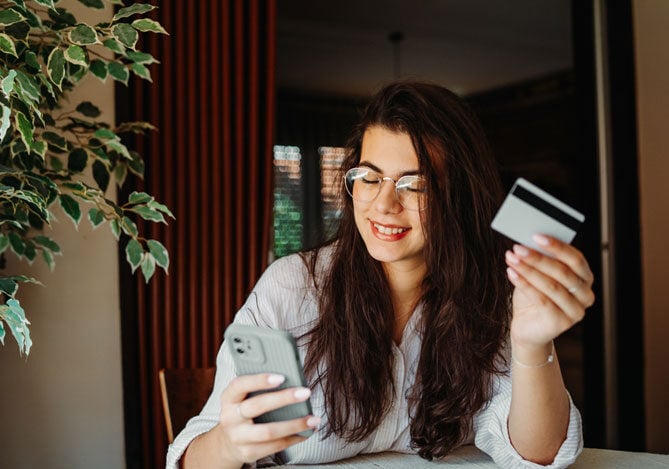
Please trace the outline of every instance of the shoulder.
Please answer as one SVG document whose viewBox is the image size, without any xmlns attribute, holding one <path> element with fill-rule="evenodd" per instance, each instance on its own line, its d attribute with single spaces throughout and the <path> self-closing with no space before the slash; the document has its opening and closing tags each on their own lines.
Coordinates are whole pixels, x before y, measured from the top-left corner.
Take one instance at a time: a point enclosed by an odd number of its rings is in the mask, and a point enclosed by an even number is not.
<svg viewBox="0 0 669 469">
<path fill-rule="evenodd" d="M 290 255 L 277 259 L 269 265 L 256 284 L 244 305 L 238 313 L 238 319 L 265 326 L 299 332 L 310 326 L 317 317 L 318 301 L 320 281 L 329 263 L 331 256 L 331 249 L 327 247 L 311 251 Z"/>
<path fill-rule="evenodd" d="M 308 267 L 302 255 L 298 253 L 286 256 L 273 261 L 265 270 L 258 282 L 257 287 L 263 286 L 266 284 L 276 284 L 277 287 L 291 288 L 299 288 L 305 285 L 309 275 Z"/>
<path fill-rule="evenodd" d="M 286 287 L 307 287 L 312 284 L 315 276 L 317 281 L 321 278 L 329 267 L 333 255 L 334 249 L 334 245 L 328 245 L 323 247 L 304 252 L 293 254 L 277 259 L 268 266 L 261 278 L 261 282 L 277 282 Z"/>
</svg>

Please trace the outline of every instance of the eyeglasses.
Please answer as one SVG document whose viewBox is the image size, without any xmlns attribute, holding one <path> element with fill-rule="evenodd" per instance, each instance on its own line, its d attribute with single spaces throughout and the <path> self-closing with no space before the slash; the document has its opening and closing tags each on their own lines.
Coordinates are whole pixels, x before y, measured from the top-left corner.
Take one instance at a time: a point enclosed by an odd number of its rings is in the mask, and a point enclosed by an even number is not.
<svg viewBox="0 0 669 469">
<path fill-rule="evenodd" d="M 403 207 L 409 210 L 421 210 L 425 208 L 426 204 L 426 192 L 427 184 L 424 177 L 417 175 L 406 175 L 401 177 L 396 181 L 389 177 L 383 177 L 375 171 L 366 167 L 356 167 L 347 171 L 344 177 L 345 186 L 348 193 L 353 199 L 359 202 L 371 202 L 377 197 L 381 189 L 382 183 L 387 180 L 392 182 L 395 186 L 395 194 L 398 200 Z"/>
</svg>

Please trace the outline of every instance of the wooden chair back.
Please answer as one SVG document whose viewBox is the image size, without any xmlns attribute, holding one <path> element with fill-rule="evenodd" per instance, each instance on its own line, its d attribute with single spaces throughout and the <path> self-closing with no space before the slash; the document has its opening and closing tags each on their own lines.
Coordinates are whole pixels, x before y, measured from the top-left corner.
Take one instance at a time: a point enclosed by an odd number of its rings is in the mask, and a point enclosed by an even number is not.
<svg viewBox="0 0 669 469">
<path fill-rule="evenodd" d="M 168 368 L 160 370 L 159 375 L 163 409 L 166 424 L 168 440 L 171 444 L 175 437 L 185 426 L 189 419 L 198 414 L 206 402 L 213 389 L 215 373 L 215 367 L 209 368 Z"/>
</svg>

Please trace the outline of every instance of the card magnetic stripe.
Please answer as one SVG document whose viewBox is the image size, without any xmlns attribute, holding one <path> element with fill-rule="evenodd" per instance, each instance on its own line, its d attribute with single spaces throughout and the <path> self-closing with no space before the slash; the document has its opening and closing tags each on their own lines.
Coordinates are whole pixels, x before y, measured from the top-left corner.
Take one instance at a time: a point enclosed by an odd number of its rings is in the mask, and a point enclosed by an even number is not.
<svg viewBox="0 0 669 469">
<path fill-rule="evenodd" d="M 515 196 L 537 209 L 566 226 L 576 232 L 581 225 L 581 221 L 567 213 L 519 185 L 516 185 L 512 193 Z"/>
</svg>

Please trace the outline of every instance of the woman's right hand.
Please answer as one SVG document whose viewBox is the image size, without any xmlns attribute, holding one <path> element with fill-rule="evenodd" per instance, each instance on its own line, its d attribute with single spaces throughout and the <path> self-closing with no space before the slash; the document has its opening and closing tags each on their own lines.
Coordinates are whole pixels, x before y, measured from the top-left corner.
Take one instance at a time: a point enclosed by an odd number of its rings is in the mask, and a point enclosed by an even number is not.
<svg viewBox="0 0 669 469">
<path fill-rule="evenodd" d="M 296 434 L 309 429 L 315 429 L 320 423 L 320 418 L 311 415 L 287 421 L 267 423 L 254 423 L 253 419 L 269 411 L 307 400 L 312 392 L 308 388 L 296 387 L 283 389 L 278 391 L 264 393 L 248 398 L 247 395 L 252 392 L 271 389 L 280 385 L 286 379 L 280 375 L 266 373 L 253 375 L 240 376 L 233 379 L 221 395 L 221 410 L 219 423 L 212 431 L 216 433 L 222 459 L 231 467 L 238 467 L 245 463 L 253 462 L 283 450 L 308 438 Z"/>
</svg>

